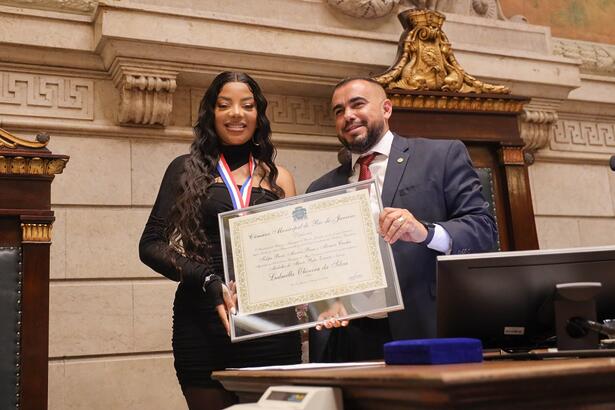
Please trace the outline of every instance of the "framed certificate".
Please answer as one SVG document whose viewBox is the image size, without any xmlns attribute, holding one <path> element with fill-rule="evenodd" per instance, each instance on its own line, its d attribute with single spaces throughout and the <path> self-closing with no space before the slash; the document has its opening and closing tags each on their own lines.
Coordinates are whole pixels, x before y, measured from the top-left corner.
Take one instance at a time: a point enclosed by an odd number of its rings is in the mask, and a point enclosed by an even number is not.
<svg viewBox="0 0 615 410">
<path fill-rule="evenodd" d="M 231 316 L 231 341 L 237 341 L 311 327 L 330 317 L 350 319 L 366 316 L 384 317 L 388 311 L 404 309 L 390 246 L 377 233 L 378 216 L 382 208 L 378 187 L 374 180 L 369 180 L 219 214 L 222 249 L 226 281 L 235 281 L 237 288 L 237 314 Z"/>
</svg>

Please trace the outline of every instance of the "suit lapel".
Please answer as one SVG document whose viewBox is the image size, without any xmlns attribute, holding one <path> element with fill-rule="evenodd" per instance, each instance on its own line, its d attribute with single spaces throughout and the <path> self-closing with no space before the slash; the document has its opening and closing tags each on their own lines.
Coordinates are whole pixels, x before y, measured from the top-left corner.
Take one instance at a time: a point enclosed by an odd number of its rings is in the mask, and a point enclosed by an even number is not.
<svg viewBox="0 0 615 410">
<path fill-rule="evenodd" d="M 406 169 L 411 154 L 413 150 L 411 149 L 414 142 L 412 139 L 405 138 L 395 134 L 392 142 L 390 154 L 388 160 L 384 182 L 384 186 L 382 190 L 382 201 L 384 207 L 390 207 L 397 191 L 403 175 Z"/>
<path fill-rule="evenodd" d="M 352 168 L 351 163 L 347 163 L 340 165 L 332 175 L 331 183 L 331 187 L 334 187 L 343 185 L 348 184 L 348 179 L 351 174 Z"/>
</svg>

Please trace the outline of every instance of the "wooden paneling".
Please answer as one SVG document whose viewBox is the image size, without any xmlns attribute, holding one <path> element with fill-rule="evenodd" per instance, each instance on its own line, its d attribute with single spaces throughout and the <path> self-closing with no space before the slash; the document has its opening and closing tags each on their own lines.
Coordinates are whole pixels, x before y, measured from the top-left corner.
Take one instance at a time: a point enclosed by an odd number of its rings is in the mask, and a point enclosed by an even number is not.
<svg viewBox="0 0 615 410">
<path fill-rule="evenodd" d="M 520 136 L 518 121 L 519 112 L 457 111 L 437 109 L 412 109 L 395 107 L 389 123 L 392 130 L 403 136 L 442 139 L 459 139 L 466 144 L 474 166 L 478 168 L 488 168 L 492 170 L 495 207 L 501 250 L 517 250 L 538 249 L 538 244 L 527 167 L 523 162 L 522 148 L 524 143 Z M 497 96 L 504 101 L 509 100 L 515 104 L 525 100 L 522 96 Z M 446 96 L 441 92 L 425 92 L 425 96 Z M 406 92 L 415 96 L 418 92 Z"/>
</svg>

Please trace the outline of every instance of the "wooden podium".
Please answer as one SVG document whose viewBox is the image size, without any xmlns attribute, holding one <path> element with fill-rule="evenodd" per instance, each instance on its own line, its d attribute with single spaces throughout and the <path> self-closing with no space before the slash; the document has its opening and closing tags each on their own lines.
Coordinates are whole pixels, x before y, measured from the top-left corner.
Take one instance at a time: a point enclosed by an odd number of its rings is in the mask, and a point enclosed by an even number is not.
<svg viewBox="0 0 615 410">
<path fill-rule="evenodd" d="M 48 382 L 49 274 L 49 264 L 52 224 L 55 218 L 50 203 L 51 184 L 55 175 L 62 172 L 69 158 L 64 155 L 54 155 L 46 147 L 50 137 L 38 134 L 36 142 L 23 140 L 0 129 L 0 409 L 47 410 Z"/>
</svg>

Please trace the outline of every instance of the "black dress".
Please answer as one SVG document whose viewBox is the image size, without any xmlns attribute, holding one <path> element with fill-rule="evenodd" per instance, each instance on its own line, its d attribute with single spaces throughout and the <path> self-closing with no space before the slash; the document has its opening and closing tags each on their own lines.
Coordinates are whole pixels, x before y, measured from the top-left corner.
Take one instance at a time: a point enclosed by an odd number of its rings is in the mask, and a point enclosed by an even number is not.
<svg viewBox="0 0 615 410">
<path fill-rule="evenodd" d="M 176 199 L 185 160 L 189 155 L 177 157 L 169 166 L 162 181 L 161 187 L 140 241 L 139 248 L 141 260 L 154 270 L 175 281 L 179 281 L 180 277 L 172 258 L 177 258 L 177 264 L 182 268 L 182 280 L 179 284 L 175 296 L 173 322 L 173 346 L 176 374 L 182 387 L 196 387 L 221 386 L 210 378 L 211 372 L 229 367 L 240 367 L 299 363 L 301 359 L 300 334 L 295 332 L 236 343 L 232 343 L 221 323 L 213 303 L 205 297 L 202 287 L 204 277 L 213 271 L 224 279 L 217 213 L 233 210 L 231 199 L 224 183 L 215 183 L 209 187 L 208 198 L 203 205 L 203 227 L 210 245 L 208 251 L 212 261 L 210 267 L 182 256 L 174 255 L 165 234 L 167 218 Z M 256 187 L 252 191 L 250 206 L 279 199 L 273 192 Z"/>
</svg>

